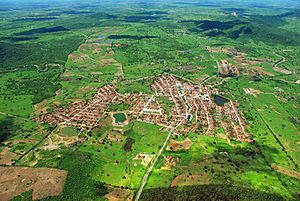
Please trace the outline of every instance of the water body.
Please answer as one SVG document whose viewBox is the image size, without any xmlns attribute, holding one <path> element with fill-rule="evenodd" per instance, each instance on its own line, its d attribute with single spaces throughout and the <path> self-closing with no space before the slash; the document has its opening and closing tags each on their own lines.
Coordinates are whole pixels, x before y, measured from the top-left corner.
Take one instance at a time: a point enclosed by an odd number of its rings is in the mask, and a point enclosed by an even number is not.
<svg viewBox="0 0 300 201">
<path fill-rule="evenodd" d="M 229 102 L 229 100 L 223 97 L 218 95 L 214 95 L 214 99 L 215 103 L 219 106 L 224 106 L 225 103 Z"/>
<path fill-rule="evenodd" d="M 112 116 L 115 118 L 115 123 L 124 123 L 122 122 L 126 121 L 126 115 L 123 113 L 117 113 Z"/>
</svg>

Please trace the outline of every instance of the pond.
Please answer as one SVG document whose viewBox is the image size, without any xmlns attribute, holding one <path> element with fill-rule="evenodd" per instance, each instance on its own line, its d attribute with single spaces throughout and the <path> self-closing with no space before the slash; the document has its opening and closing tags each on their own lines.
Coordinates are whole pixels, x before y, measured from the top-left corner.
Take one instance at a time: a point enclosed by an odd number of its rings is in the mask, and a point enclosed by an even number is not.
<svg viewBox="0 0 300 201">
<path fill-rule="evenodd" d="M 115 118 L 115 123 L 123 123 L 126 119 L 126 115 L 123 113 L 117 113 L 112 116 Z"/>
<path fill-rule="evenodd" d="M 218 95 L 214 95 L 214 99 L 215 103 L 219 106 L 225 106 L 223 105 L 227 102 L 229 102 L 229 100 L 223 97 Z"/>
</svg>

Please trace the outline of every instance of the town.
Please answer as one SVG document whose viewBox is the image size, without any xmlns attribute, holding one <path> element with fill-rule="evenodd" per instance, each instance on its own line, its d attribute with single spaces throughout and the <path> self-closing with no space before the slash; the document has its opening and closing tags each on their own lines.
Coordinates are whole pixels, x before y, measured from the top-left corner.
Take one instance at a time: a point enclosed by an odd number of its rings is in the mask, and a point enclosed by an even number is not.
<svg viewBox="0 0 300 201">
<path fill-rule="evenodd" d="M 151 87 L 154 92 L 152 96 L 145 94 L 121 94 L 117 93 L 116 88 L 110 85 L 107 85 L 99 89 L 95 95 L 87 102 L 79 102 L 75 103 L 66 109 L 58 109 L 54 112 L 42 115 L 35 119 L 41 123 L 47 123 L 53 125 L 58 125 L 67 126 L 71 125 L 76 127 L 82 131 L 90 130 L 99 125 L 99 121 L 105 113 L 109 112 L 108 107 L 111 104 L 127 103 L 130 107 L 127 112 L 130 118 L 149 123 L 161 126 L 165 130 L 169 131 L 176 128 L 173 135 L 180 135 L 192 132 L 197 133 L 201 133 L 207 135 L 214 135 L 217 128 L 222 128 L 228 136 L 237 140 L 251 142 L 250 136 L 246 131 L 246 124 L 242 113 L 237 108 L 237 104 L 233 101 L 221 97 L 218 89 L 211 89 L 206 86 L 193 84 L 179 79 L 171 75 L 161 75 L 155 79 Z M 166 97 L 172 104 L 172 109 L 169 114 L 164 110 L 158 100 L 156 99 L 160 97 Z"/>
<path fill-rule="evenodd" d="M 227 60 L 221 60 L 220 64 L 219 62 L 218 65 L 218 71 L 220 76 L 223 77 L 232 77 L 239 76 L 240 74 L 240 72 L 237 67 L 230 64 L 229 64 Z"/>
</svg>

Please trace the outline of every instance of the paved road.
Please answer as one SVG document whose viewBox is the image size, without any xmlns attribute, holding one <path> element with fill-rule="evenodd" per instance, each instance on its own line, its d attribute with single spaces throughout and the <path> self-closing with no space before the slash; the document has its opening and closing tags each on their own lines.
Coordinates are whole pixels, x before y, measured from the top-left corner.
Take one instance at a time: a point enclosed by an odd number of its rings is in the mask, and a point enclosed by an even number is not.
<svg viewBox="0 0 300 201">
<path fill-rule="evenodd" d="M 155 158 L 151 163 L 150 167 L 144 176 L 142 182 L 138 191 L 136 195 L 135 196 L 135 201 L 138 201 L 143 190 L 145 185 L 147 182 L 148 178 L 152 171 L 158 159 L 162 153 L 169 140 L 171 136 L 171 135 L 182 122 L 183 120 L 175 126 L 168 134 L 162 146 L 156 155 Z"/>
</svg>

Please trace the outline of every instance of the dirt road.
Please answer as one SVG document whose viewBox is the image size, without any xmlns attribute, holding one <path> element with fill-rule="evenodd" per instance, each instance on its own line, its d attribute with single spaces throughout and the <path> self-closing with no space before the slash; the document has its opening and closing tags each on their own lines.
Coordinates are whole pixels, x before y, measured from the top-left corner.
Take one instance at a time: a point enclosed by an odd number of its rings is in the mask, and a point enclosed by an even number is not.
<svg viewBox="0 0 300 201">
<path fill-rule="evenodd" d="M 172 134 L 176 129 L 182 122 L 184 119 L 176 125 L 168 134 L 162 146 L 156 155 L 153 161 L 152 161 L 148 170 L 144 176 L 142 182 L 138 191 L 136 195 L 134 200 L 137 201 L 138 201 L 143 190 L 145 185 L 146 185 L 148 178 L 152 171 L 154 167 L 157 162 L 158 159 L 162 153 L 166 146 Z"/>
</svg>

